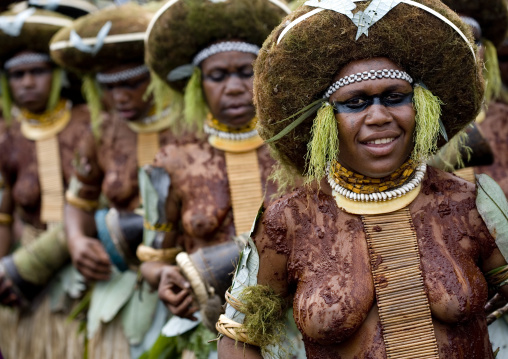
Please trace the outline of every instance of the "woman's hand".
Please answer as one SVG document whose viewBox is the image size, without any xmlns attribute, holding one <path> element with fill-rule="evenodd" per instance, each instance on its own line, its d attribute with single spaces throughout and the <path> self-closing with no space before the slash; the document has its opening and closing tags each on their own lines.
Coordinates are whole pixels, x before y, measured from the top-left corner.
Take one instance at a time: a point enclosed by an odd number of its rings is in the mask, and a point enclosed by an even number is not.
<svg viewBox="0 0 508 359">
<path fill-rule="evenodd" d="M 199 308 L 194 305 L 190 283 L 184 278 L 177 266 L 167 265 L 161 269 L 159 288 L 158 290 L 160 299 L 165 302 L 170 311 L 175 315 L 192 320 L 196 320 L 193 315 Z"/>
<path fill-rule="evenodd" d="M 13 286 L 11 280 L 6 277 L 4 272 L 0 270 L 0 305 L 10 306 L 14 307 L 20 305 L 20 301 L 18 297 L 13 290 Z"/>
<path fill-rule="evenodd" d="M 107 280 L 110 278 L 111 270 L 111 264 L 108 255 L 100 242 L 96 239 L 82 235 L 83 236 L 76 236 L 69 240 L 69 252 L 70 252 L 73 264 L 78 270 L 87 280 L 92 281 Z"/>
</svg>

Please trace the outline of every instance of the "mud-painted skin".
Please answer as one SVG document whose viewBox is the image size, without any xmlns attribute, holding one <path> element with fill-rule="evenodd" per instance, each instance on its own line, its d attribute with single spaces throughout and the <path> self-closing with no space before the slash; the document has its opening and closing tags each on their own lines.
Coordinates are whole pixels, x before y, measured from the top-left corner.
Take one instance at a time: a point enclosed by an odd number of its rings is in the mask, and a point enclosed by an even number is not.
<svg viewBox="0 0 508 359">
<path fill-rule="evenodd" d="M 90 128 L 83 134 L 78 150 L 75 156 L 76 161 L 73 173 L 82 186 L 76 194 L 81 199 L 92 201 L 97 201 L 102 191 L 110 206 L 120 211 L 132 211 L 140 205 L 138 181 L 137 140 L 137 134 L 128 127 L 127 122 L 118 115 L 104 116 L 101 127 L 99 140 L 96 140 Z M 109 277 L 110 269 L 110 262 L 101 244 L 96 239 L 95 225 L 91 214 L 68 204 L 66 211 L 67 221 L 74 220 L 73 225 L 67 225 L 67 230 L 71 255 L 74 264 L 87 279 L 94 280 L 104 280 Z M 182 136 L 178 140 L 168 128 L 159 133 L 159 144 L 163 146 L 185 140 L 187 136 Z"/>
<path fill-rule="evenodd" d="M 264 214 L 253 237 L 260 255 L 260 270 L 257 284 L 268 285 L 283 297 L 294 296 L 293 303 L 295 321 L 303 335 L 308 358 L 338 358 L 345 359 L 362 358 L 385 359 L 386 357 L 364 231 L 360 217 L 346 213 L 338 208 L 328 186 L 323 181 L 320 189 L 300 189 L 274 203 Z M 483 309 L 487 299 L 487 284 L 482 273 L 505 263 L 491 236 L 475 208 L 475 190 L 473 185 L 452 175 L 430 167 L 423 181 L 421 193 L 409 207 L 417 234 L 425 288 L 428 295 L 440 358 L 493 358 Z"/>
<path fill-rule="evenodd" d="M 13 121 L 9 128 L 2 132 L 0 143 L 0 169 L 6 187 L 3 193 L 0 208 L 0 213 L 12 215 L 16 209 L 16 215 L 22 222 L 39 229 L 44 229 L 46 225 L 40 220 L 41 190 L 39 181 L 35 142 L 27 139 L 21 132 L 21 124 L 17 121 Z M 64 189 L 68 187 L 72 171 L 72 163 L 77 145 L 82 135 L 89 126 L 89 111 L 85 105 L 72 107 L 70 123 L 57 135 L 59 146 Z M 8 280 L 3 282 L 3 275 L 0 273 L 0 303 L 10 305 L 17 302 L 17 297 L 13 294 L 7 294 L 12 284 Z M 5 245 L 3 254 L 6 255 L 12 241 L 12 229 L 10 225 L 0 225 L 0 236 Z"/>
<path fill-rule="evenodd" d="M 494 164 L 487 166 L 474 167 L 475 173 L 483 173 L 488 175 L 494 179 L 501 187 L 506 196 L 508 196 L 508 104 L 498 101 L 489 103 L 486 115 L 485 120 L 478 125 L 492 149 L 494 154 Z"/>
<path fill-rule="evenodd" d="M 170 176 L 172 181 L 166 208 L 169 223 L 173 224 L 174 230 L 166 237 L 165 246 L 169 247 L 179 245 L 189 254 L 194 252 L 200 248 L 225 242 L 231 240 L 235 233 L 229 185 L 226 168 L 224 152 L 214 148 L 206 142 L 188 144 L 181 146 L 166 146 L 156 158 L 155 165 L 165 168 Z M 159 297 L 166 303 L 173 314 L 183 317 L 192 318 L 192 314 L 200 308 L 191 305 L 193 300 L 190 289 L 190 285 L 183 277 L 176 266 L 167 265 L 163 266 L 157 263 L 145 263 L 142 267 L 142 272 L 145 277 L 153 286 L 159 290 Z M 265 196 L 265 205 L 267 205 L 271 195 L 277 191 L 276 186 L 268 178 L 275 164 L 266 147 L 262 145 L 257 152 L 261 182 Z"/>
</svg>

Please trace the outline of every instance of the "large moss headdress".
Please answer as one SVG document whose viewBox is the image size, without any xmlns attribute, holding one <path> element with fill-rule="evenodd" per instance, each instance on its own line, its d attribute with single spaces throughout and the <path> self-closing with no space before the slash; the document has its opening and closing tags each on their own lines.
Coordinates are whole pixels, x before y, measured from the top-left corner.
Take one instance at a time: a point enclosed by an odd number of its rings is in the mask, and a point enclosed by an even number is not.
<svg viewBox="0 0 508 359">
<path fill-rule="evenodd" d="M 147 31 L 146 43 L 147 49 L 146 62 L 155 72 L 162 79 L 168 83 L 170 87 L 180 93 L 185 92 L 185 118 L 190 125 L 200 127 L 200 121 L 204 120 L 207 109 L 202 96 L 201 83 L 201 75 L 198 67 L 192 65 L 194 57 L 202 50 L 214 43 L 228 41 L 240 41 L 261 47 L 264 41 L 273 29 L 289 11 L 285 3 L 278 0 L 226 0 L 222 1 L 202 0 L 170 0 L 155 15 Z M 182 76 L 168 77 L 170 73 L 174 74 L 176 69 L 181 70 Z"/>
<path fill-rule="evenodd" d="M 49 54 L 49 43 L 52 36 L 60 29 L 65 26 L 69 26 L 72 22 L 71 18 L 54 12 L 32 8 L 6 11 L 0 15 L 0 66 L 3 71 L 6 62 L 18 54 L 22 52 L 28 51 L 39 54 Z M 0 78 L 2 90 L 2 109 L 3 115 L 6 120 L 10 120 L 12 101 L 5 73 L 2 71 Z M 60 95 L 62 75 L 60 69 L 55 69 L 53 75 L 53 80 L 50 98 L 47 107 L 50 110 L 56 106 Z"/>
<path fill-rule="evenodd" d="M 133 3 L 129 3 L 121 6 L 112 6 L 80 18 L 74 21 L 72 25 L 61 30 L 52 38 L 50 47 L 52 59 L 61 66 L 83 76 L 83 90 L 90 109 L 94 129 L 97 130 L 99 125 L 101 107 L 100 94 L 95 78 L 96 74 L 112 68 L 121 64 L 129 64 L 138 65 L 144 63 L 144 39 L 146 29 L 153 15 L 152 11 Z"/>
<path fill-rule="evenodd" d="M 286 19 L 279 27 L 275 29 L 265 43 L 255 64 L 254 99 L 257 109 L 260 135 L 267 140 L 281 133 L 285 135 L 270 143 L 275 154 L 286 169 L 309 175 L 322 174 L 327 162 L 319 164 L 320 169 L 309 168 L 313 156 L 305 155 L 316 136 L 316 129 L 313 125 L 323 120 L 334 128 L 327 132 L 336 134 L 335 116 L 320 116 L 319 103 L 339 70 L 352 61 L 377 57 L 387 57 L 409 74 L 419 86 L 415 91 L 423 94 L 423 101 L 415 103 L 417 112 L 417 132 L 432 133 L 428 137 L 434 144 L 426 147 L 435 150 L 439 135 L 439 145 L 444 144 L 446 135 L 450 138 L 475 118 L 481 106 L 483 98 L 483 84 L 480 65 L 476 57 L 470 29 L 462 23 L 458 16 L 438 0 L 422 0 L 417 2 L 408 0 L 392 1 L 375 0 L 367 2 L 310 0 Z M 326 153 L 320 159 L 331 160 L 339 153 L 335 136 L 321 136 L 324 141 L 329 141 L 330 146 L 321 146 Z M 299 115 L 307 111 L 309 115 L 297 126 L 291 127 Z M 423 119 L 434 118 L 432 125 L 423 122 L 418 125 L 418 117 Z M 415 147 L 424 140 L 415 138 Z M 430 109 L 418 104 L 433 104 Z M 443 127 L 440 132 L 439 116 Z M 330 155 L 329 147 L 335 152 Z M 375 6 L 375 12 L 368 11 Z M 301 21 L 289 24 L 297 19 Z"/>
</svg>

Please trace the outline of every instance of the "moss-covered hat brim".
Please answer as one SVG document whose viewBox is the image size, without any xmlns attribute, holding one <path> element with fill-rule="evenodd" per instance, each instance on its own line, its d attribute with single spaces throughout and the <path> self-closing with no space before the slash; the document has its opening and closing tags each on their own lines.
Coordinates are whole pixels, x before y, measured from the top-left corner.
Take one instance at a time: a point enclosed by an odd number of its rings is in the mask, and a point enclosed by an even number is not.
<svg viewBox="0 0 508 359">
<path fill-rule="evenodd" d="M 443 102 L 441 119 L 450 138 L 475 118 L 482 104 L 484 87 L 480 62 L 475 57 L 471 31 L 456 14 L 438 0 L 419 0 L 422 4 L 449 19 L 466 37 L 467 41 L 451 26 L 429 12 L 405 3 L 400 3 L 369 28 L 368 36 L 362 35 L 356 40 L 358 28 L 348 17 L 331 10 L 324 10 L 308 18 L 289 30 L 277 45 L 277 40 L 289 21 L 294 20 L 316 8 L 303 6 L 287 17 L 286 21 L 273 31 L 261 50 L 255 65 L 254 96 L 259 122 L 259 133 L 265 139 L 269 139 L 287 127 L 296 118 L 287 119 L 311 103 L 321 98 L 339 71 L 352 61 L 379 57 L 387 57 L 397 64 L 417 82 L 422 83 Z M 316 115 L 312 115 L 281 139 L 271 145 L 285 162 L 303 174 L 307 166 L 304 155 L 307 151 L 307 145 L 311 138 L 311 128 Z M 357 3 L 357 10 L 363 10 L 369 3 Z"/>
<path fill-rule="evenodd" d="M 28 6 L 51 10 L 70 17 L 76 19 L 82 16 L 98 11 L 98 7 L 88 1 L 84 0 L 60 0 L 56 2 L 49 0 L 28 0 Z"/>
<path fill-rule="evenodd" d="M 5 62 L 20 52 L 25 51 L 30 51 L 49 54 L 49 44 L 50 40 L 55 33 L 63 27 L 68 26 L 72 23 L 72 19 L 66 16 L 51 11 L 36 9 L 24 9 L 28 13 L 9 11 L 0 14 L 0 21 L 6 26 L 0 30 L 0 60 L 2 67 Z M 19 18 L 25 16 L 22 14 L 31 14 L 22 22 L 18 22 Z M 16 24 L 21 24 L 21 28 L 17 29 Z"/>
<path fill-rule="evenodd" d="M 51 39 L 51 56 L 56 63 L 69 70 L 82 74 L 101 72 L 121 64 L 134 63 L 144 63 L 144 43 L 145 31 L 154 13 L 138 5 L 130 3 L 120 6 L 107 8 L 75 20 L 71 26 L 62 29 Z M 108 22 L 112 23 L 106 36 L 101 39 L 98 36 L 99 32 L 106 27 Z M 73 32 L 78 35 L 79 39 L 70 37 Z"/>
</svg>

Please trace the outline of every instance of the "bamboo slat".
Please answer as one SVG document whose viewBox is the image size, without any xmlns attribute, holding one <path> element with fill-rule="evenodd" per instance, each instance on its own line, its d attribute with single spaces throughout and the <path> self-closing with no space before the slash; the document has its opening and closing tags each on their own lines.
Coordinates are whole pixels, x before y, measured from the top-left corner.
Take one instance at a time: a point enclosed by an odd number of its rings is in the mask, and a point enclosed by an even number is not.
<svg viewBox="0 0 508 359">
<path fill-rule="evenodd" d="M 468 167 L 464 168 L 454 171 L 454 174 L 469 182 L 474 183 L 476 182 L 475 174 L 474 169 L 473 167 Z"/>
<path fill-rule="evenodd" d="M 50 138 L 35 141 L 36 145 L 37 162 L 39 179 L 41 190 L 41 220 L 44 222 L 60 222 L 63 220 L 64 194 L 61 162 L 58 139 L 56 135 L 49 137 Z"/>
<path fill-rule="evenodd" d="M 151 164 L 160 148 L 159 139 L 159 135 L 158 131 L 153 133 L 137 133 L 137 150 L 138 168 L 148 164 Z"/>
<path fill-rule="evenodd" d="M 252 225 L 263 199 L 258 159 L 256 150 L 239 153 L 225 152 L 226 165 L 231 197 L 232 208 L 236 234 L 239 234 L 250 231 Z"/>
<path fill-rule="evenodd" d="M 362 216 L 369 252 L 372 272 L 375 288 L 380 320 L 383 330 L 383 338 L 386 348 L 387 358 L 392 359 L 420 358 L 433 359 L 439 359 L 437 343 L 435 336 L 429 304 L 425 291 L 423 279 L 420 267 L 420 259 L 417 240 L 410 213 L 407 207 L 396 212 L 380 215 L 368 215 Z"/>
</svg>

